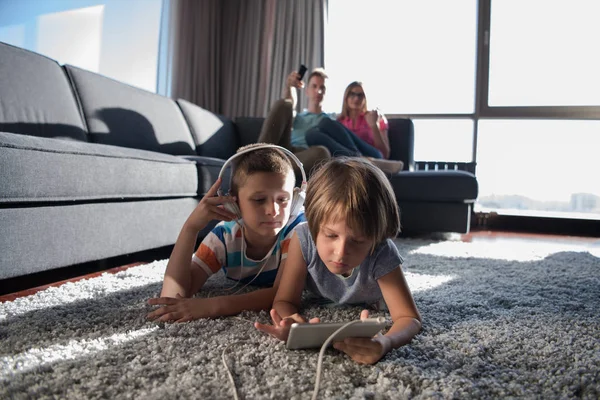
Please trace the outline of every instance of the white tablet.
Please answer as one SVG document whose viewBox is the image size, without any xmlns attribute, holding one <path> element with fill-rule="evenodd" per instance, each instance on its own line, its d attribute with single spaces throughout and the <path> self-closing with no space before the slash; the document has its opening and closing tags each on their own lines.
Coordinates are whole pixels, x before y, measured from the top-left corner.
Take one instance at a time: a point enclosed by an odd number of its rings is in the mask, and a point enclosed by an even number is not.
<svg viewBox="0 0 600 400">
<path fill-rule="evenodd" d="M 326 340 L 337 330 L 348 323 L 344 322 L 342 323 L 318 323 L 314 324 L 306 323 L 296 323 L 292 324 L 286 344 L 287 349 L 294 349 L 317 348 L 321 347 Z M 377 318 L 368 318 L 347 327 L 336 335 L 334 339 L 331 343 L 342 340 L 349 337 L 363 337 L 370 338 L 374 336 L 385 327 L 385 317 L 379 317 Z"/>
</svg>

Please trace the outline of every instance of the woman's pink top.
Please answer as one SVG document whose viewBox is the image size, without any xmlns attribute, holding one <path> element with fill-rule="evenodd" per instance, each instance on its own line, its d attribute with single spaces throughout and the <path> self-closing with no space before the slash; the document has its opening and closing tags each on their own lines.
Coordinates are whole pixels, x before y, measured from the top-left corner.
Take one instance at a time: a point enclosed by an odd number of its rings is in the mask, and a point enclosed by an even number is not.
<svg viewBox="0 0 600 400">
<path fill-rule="evenodd" d="M 356 125 L 353 125 L 353 121 L 351 117 L 339 117 L 338 121 L 341 123 L 355 134 L 361 139 L 370 145 L 374 146 L 374 135 L 372 130 L 367 123 L 364 112 L 357 117 L 356 121 Z M 388 130 L 388 123 L 385 117 L 382 117 L 379 122 L 379 127 L 380 131 Z"/>
</svg>

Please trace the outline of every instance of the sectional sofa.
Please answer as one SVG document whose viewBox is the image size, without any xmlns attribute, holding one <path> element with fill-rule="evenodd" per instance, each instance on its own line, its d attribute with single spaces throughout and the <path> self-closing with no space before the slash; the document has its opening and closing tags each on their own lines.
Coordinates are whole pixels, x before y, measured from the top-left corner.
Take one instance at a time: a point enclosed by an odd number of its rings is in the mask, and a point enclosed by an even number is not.
<svg viewBox="0 0 600 400">
<path fill-rule="evenodd" d="M 183 222 L 215 180 L 224 162 L 238 147 L 257 140 L 263 118 L 238 117 L 233 119 L 214 114 L 184 100 L 175 100 L 145 91 L 70 65 L 62 65 L 44 56 L 0 42 L 0 281 L 67 266 L 99 261 L 114 257 L 173 245 Z M 414 171 L 412 122 L 407 119 L 391 119 L 389 132 L 393 158 L 405 161 L 405 170 L 390 177 L 402 211 L 402 222 L 405 232 L 468 231 L 472 204 L 477 196 L 477 182 L 473 174 L 463 171 Z"/>
</svg>

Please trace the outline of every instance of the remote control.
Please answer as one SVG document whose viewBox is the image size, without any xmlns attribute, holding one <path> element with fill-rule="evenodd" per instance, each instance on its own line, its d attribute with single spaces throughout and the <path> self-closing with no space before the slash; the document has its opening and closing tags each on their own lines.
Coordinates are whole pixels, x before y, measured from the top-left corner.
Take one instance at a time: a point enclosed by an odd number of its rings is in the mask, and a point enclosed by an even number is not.
<svg viewBox="0 0 600 400">
<path fill-rule="evenodd" d="M 305 65 L 301 64 L 299 69 L 298 71 L 299 79 L 297 80 L 301 81 L 303 78 L 307 70 L 307 67 Z"/>
</svg>

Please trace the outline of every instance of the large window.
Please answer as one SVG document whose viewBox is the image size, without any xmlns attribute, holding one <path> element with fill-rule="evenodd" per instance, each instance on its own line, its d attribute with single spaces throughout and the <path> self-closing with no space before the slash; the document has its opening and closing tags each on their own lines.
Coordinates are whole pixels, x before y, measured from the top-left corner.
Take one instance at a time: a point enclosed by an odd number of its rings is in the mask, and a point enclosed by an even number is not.
<svg viewBox="0 0 600 400">
<path fill-rule="evenodd" d="M 341 110 L 344 89 L 351 81 L 362 81 L 365 85 L 369 105 L 376 106 L 388 114 L 438 113 L 473 113 L 475 105 L 475 85 L 477 18 L 477 0 L 432 0 L 424 1 L 402 0 L 329 0 L 328 21 L 325 40 L 325 65 L 329 78 L 325 108 L 334 111 Z"/>
<path fill-rule="evenodd" d="M 40 53 L 54 59 L 60 63 L 74 65 L 150 91 L 156 91 L 160 25 L 162 0 L 26 0 L 24 1 L 0 1 L 0 41 Z"/>
<path fill-rule="evenodd" d="M 330 0 L 325 45 L 325 66 L 330 76 L 326 108 L 333 111 L 340 110 L 344 86 L 352 80 L 364 80 L 370 105 L 379 106 L 387 115 L 413 118 L 415 128 L 415 161 L 475 162 L 480 191 L 475 210 L 496 212 L 500 214 L 600 219 L 600 181 L 596 177 L 600 171 L 593 155 L 600 146 L 600 62 L 595 50 L 600 40 L 600 25 L 596 21 L 600 7 L 596 0 L 469 0 L 444 1 L 376 0 L 368 1 Z"/>
<path fill-rule="evenodd" d="M 600 26 L 598 22 L 600 3 L 596 0 L 565 0 L 561 1 L 535 0 L 502 0 L 491 2 L 489 84 L 489 106 L 579 106 L 600 105 L 600 58 L 595 50 L 600 39 Z"/>
<path fill-rule="evenodd" d="M 600 181 L 597 177 L 598 170 L 597 153 L 600 148 L 600 121 L 546 120 L 479 120 L 477 176 L 480 188 L 477 209 L 484 211 L 493 211 L 510 215 L 529 215 L 540 216 L 600 219 Z"/>
<path fill-rule="evenodd" d="M 415 160 L 426 161 L 471 162 L 472 158 L 473 128 L 473 119 L 436 119 L 414 118 L 413 121 L 415 132 L 419 132 L 415 137 L 415 151 L 414 156 Z"/>
</svg>

